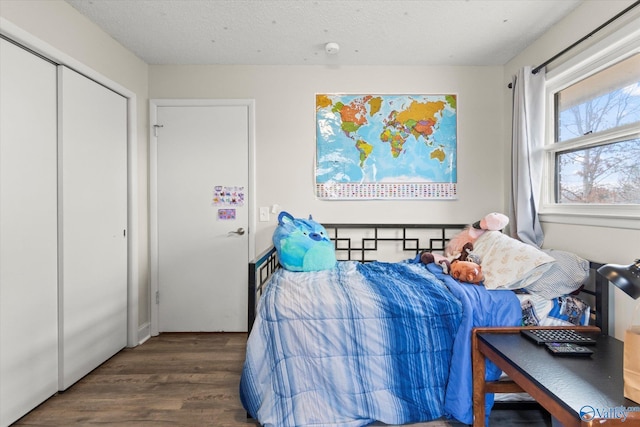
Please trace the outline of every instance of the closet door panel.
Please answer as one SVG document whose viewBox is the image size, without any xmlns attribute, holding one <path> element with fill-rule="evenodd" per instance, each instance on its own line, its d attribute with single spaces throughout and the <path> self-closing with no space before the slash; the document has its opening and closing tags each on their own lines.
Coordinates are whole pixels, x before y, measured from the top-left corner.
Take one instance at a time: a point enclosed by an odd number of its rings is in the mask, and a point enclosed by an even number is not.
<svg viewBox="0 0 640 427">
<path fill-rule="evenodd" d="M 56 66 L 5 40 L 0 40 L 0 426 L 7 426 L 56 392 L 58 388 L 57 265 L 56 103 Z"/>
<path fill-rule="evenodd" d="M 59 104 L 60 124 L 59 150 L 60 280 L 60 390 L 67 388 L 125 346 L 127 333 L 127 246 L 126 235 L 127 213 L 127 107 L 125 98 L 65 67 L 59 67 Z"/>
</svg>

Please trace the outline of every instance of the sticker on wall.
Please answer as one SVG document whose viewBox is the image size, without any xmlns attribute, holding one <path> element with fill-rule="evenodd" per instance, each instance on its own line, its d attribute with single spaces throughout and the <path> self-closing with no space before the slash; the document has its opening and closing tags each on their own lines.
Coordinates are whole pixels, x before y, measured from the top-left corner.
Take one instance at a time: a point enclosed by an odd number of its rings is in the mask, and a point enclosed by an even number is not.
<svg viewBox="0 0 640 427">
<path fill-rule="evenodd" d="M 224 220 L 222 221 L 231 220 L 235 220 L 236 218 L 236 209 L 230 208 L 232 209 L 218 209 L 218 220 Z"/>
<path fill-rule="evenodd" d="M 240 186 L 215 186 L 213 193 L 213 205 L 218 206 L 228 205 L 233 206 L 243 206 L 245 196 L 244 191 L 244 187 Z"/>
</svg>

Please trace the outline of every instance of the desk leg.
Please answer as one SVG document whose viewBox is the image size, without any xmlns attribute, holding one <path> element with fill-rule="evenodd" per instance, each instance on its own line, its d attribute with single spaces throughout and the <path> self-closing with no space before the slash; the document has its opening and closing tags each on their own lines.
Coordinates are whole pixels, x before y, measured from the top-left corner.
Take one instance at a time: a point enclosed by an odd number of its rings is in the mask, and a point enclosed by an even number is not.
<svg viewBox="0 0 640 427">
<path fill-rule="evenodd" d="M 473 424 L 474 427 L 484 427 L 486 414 L 485 411 L 486 388 L 485 373 L 485 356 L 479 351 L 476 333 L 472 333 L 472 365 L 473 387 L 473 415 L 474 419 Z"/>
</svg>

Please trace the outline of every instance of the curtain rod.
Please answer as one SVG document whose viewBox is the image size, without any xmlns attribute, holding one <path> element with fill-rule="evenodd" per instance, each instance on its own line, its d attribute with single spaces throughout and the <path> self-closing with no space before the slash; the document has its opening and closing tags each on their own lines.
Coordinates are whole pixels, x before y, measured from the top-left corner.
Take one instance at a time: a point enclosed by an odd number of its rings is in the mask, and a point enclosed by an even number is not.
<svg viewBox="0 0 640 427">
<path fill-rule="evenodd" d="M 541 69 L 581 43 L 590 38 L 595 34 L 640 4 L 640 0 L 638 0 L 617 14 L 595 29 L 571 45 L 550 58 L 541 64 L 532 69 L 532 74 L 537 74 Z M 512 89 L 512 83 L 509 83 L 508 87 Z"/>
</svg>

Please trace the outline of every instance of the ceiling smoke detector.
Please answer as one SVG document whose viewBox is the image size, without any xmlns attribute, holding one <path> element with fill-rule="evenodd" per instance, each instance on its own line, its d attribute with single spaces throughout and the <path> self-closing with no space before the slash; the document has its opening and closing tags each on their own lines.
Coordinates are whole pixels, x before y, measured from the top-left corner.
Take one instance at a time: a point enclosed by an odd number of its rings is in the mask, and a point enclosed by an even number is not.
<svg viewBox="0 0 640 427">
<path fill-rule="evenodd" d="M 334 55 L 338 53 L 340 49 L 340 47 L 338 43 L 332 42 L 330 42 L 325 45 L 325 49 L 326 53 L 330 55 Z"/>
</svg>

